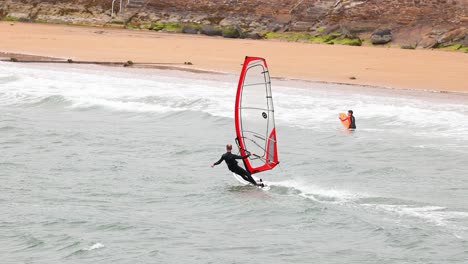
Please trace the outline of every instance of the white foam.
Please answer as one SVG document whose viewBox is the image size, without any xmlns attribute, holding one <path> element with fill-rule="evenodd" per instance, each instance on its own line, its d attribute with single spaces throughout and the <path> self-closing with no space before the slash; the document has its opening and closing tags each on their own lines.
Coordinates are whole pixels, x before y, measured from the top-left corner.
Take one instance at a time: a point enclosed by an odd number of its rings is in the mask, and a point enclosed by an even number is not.
<svg viewBox="0 0 468 264">
<path fill-rule="evenodd" d="M 102 67 L 71 68 L 63 67 L 59 68 L 19 64 L 0 63 L 0 72 L 12 80 L 0 90 L 0 105 L 6 105 L 37 102 L 52 96 L 61 96 L 67 101 L 71 102 L 71 107 L 83 108 L 96 106 L 115 111 L 155 112 L 162 113 L 174 111 L 198 111 L 221 117 L 233 118 L 233 108 L 238 76 L 221 80 L 201 78 L 189 73 L 176 75 L 161 71 L 114 70 Z M 356 115 L 358 129 L 387 129 L 396 134 L 410 134 L 418 137 L 441 138 L 468 140 L 468 122 L 461 122 L 468 118 L 468 104 L 440 102 L 401 96 L 397 97 L 372 93 L 365 95 L 355 92 L 348 86 L 318 83 L 307 83 L 307 87 L 294 87 L 294 82 L 272 80 L 276 120 L 277 124 L 314 130 L 336 130 L 342 127 L 337 118 L 338 113 L 353 109 Z"/>
<path fill-rule="evenodd" d="M 306 184 L 302 183 L 298 181 L 283 181 L 279 182 L 267 182 L 269 185 L 286 187 L 289 188 L 293 188 L 298 191 L 300 196 L 319 202 L 336 203 L 342 204 L 352 202 L 362 198 L 368 197 L 368 195 L 363 193 L 354 193 L 346 190 L 330 188 L 324 188 L 316 185 Z"/>
<path fill-rule="evenodd" d="M 433 224 L 442 226 L 446 226 L 454 220 L 460 219 L 464 219 L 468 218 L 468 212 L 463 212 L 451 211 L 444 207 L 436 206 L 426 206 L 404 205 L 380 204 L 360 204 L 365 207 L 369 207 L 374 209 L 391 213 L 395 214 L 401 217 L 410 217 L 422 219 Z"/>
<path fill-rule="evenodd" d="M 408 218 L 417 218 L 439 226 L 443 226 L 454 225 L 456 229 L 460 229 L 456 222 L 459 220 L 463 220 L 468 219 L 468 212 L 453 211 L 441 206 L 423 206 L 399 204 L 372 204 L 360 203 L 359 200 L 365 198 L 372 198 L 371 194 L 351 192 L 347 190 L 329 188 L 325 188 L 315 185 L 308 184 L 298 181 L 288 180 L 290 181 L 270 182 L 265 182 L 271 186 L 279 186 L 293 189 L 298 191 L 297 195 L 318 202 L 323 203 L 362 207 L 371 209 L 375 211 L 381 211 L 387 214 L 394 214 L 400 217 Z"/>
<path fill-rule="evenodd" d="M 83 249 L 83 250 L 88 251 L 97 250 L 95 249 L 103 248 L 104 246 L 104 245 L 100 243 L 96 243 L 94 244 L 89 247 Z"/>
<path fill-rule="evenodd" d="M 193 110 L 211 113 L 215 115 L 232 116 L 232 104 L 226 105 L 226 99 L 230 101 L 235 94 L 235 88 L 226 83 L 209 81 L 190 80 L 171 77 L 135 75 L 127 74 L 117 75 L 111 72 L 104 72 L 106 76 L 100 72 L 84 71 L 72 72 L 64 70 L 45 68 L 41 69 L 10 67 L 4 69 L 20 77 L 18 81 L 2 90 L 0 94 L 0 104 L 4 105 L 25 103 L 26 104 L 38 102 L 48 97 L 59 95 L 72 102 L 72 106 L 77 108 L 100 106 L 113 110 L 121 111 L 152 112 L 163 112 Z M 153 97 L 160 100 L 152 101 Z"/>
</svg>

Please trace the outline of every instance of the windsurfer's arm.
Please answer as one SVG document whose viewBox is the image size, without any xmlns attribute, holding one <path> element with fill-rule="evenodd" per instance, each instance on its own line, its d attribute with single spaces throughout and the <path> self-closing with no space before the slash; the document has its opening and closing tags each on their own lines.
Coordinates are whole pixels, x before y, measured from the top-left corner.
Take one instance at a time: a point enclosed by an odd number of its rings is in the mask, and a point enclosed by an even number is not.
<svg viewBox="0 0 468 264">
<path fill-rule="evenodd" d="M 222 157 L 216 162 L 211 165 L 211 167 L 213 167 L 220 164 L 224 159 L 224 155 L 222 155 Z"/>
<path fill-rule="evenodd" d="M 235 159 L 243 159 L 247 158 L 253 154 L 251 153 L 248 154 L 244 156 L 236 155 L 234 155 Z"/>
</svg>

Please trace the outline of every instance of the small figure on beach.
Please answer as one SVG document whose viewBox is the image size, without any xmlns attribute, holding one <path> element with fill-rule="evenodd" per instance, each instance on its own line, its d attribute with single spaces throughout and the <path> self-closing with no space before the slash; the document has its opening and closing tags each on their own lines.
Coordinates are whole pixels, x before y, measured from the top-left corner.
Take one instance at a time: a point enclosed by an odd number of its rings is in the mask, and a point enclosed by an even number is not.
<svg viewBox="0 0 468 264">
<path fill-rule="evenodd" d="M 340 117 L 338 118 L 343 122 L 344 122 L 348 120 L 349 122 L 348 130 L 349 129 L 356 129 L 355 118 L 353 115 L 353 111 L 352 110 L 348 110 L 348 114 L 347 117 L 344 118 Z"/>
<path fill-rule="evenodd" d="M 244 169 L 239 166 L 237 161 L 235 160 L 238 159 L 243 159 L 247 158 L 254 153 L 250 153 L 244 156 L 236 155 L 231 153 L 232 149 L 232 145 L 227 143 L 226 148 L 226 153 L 223 154 L 219 160 L 211 165 L 211 167 L 213 167 L 220 164 L 223 160 L 225 161 L 230 171 L 240 176 L 245 180 L 251 183 L 255 186 L 259 186 L 262 187 L 265 185 L 262 183 L 258 183 L 252 178 L 251 173 Z"/>
</svg>

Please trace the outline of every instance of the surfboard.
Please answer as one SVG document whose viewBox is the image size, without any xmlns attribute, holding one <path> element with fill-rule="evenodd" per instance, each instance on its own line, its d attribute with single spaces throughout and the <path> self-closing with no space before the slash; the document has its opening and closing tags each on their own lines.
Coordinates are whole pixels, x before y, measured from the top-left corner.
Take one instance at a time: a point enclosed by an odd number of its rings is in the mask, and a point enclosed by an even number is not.
<svg viewBox="0 0 468 264">
<path fill-rule="evenodd" d="M 339 113 L 339 117 L 341 122 L 346 129 L 348 129 L 350 125 L 350 123 L 349 119 L 346 118 L 348 117 L 347 114 L 343 113 Z M 342 121 L 342 119 L 347 119 L 344 121 Z"/>
<path fill-rule="evenodd" d="M 250 153 L 255 153 L 248 158 L 243 160 L 246 169 L 252 174 L 260 173 L 275 168 L 279 163 L 278 156 L 276 130 L 275 124 L 273 100 L 271 88 L 271 84 L 268 67 L 265 59 L 258 57 L 245 57 L 242 69 L 240 74 L 236 96 L 234 117 L 236 134 L 236 142 L 239 149 L 240 155 L 244 156 Z"/>
<path fill-rule="evenodd" d="M 251 185 L 253 184 L 245 180 L 239 175 L 235 173 L 232 173 L 235 179 L 241 183 L 241 184 L 246 185 Z M 262 182 L 264 185 L 263 187 L 259 186 L 256 186 L 257 188 L 265 190 L 270 190 L 270 186 L 268 185 L 260 179 L 254 176 L 251 177 L 258 183 Z"/>
</svg>

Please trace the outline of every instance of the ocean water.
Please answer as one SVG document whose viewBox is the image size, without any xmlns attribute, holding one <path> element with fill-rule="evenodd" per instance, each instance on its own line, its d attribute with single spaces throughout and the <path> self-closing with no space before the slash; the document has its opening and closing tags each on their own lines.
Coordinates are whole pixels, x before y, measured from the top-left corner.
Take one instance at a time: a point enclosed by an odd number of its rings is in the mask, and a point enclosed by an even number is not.
<svg viewBox="0 0 468 264">
<path fill-rule="evenodd" d="M 468 263 L 468 94 L 451 94 L 383 89 L 345 85 L 272 79 L 272 87 L 275 106 L 280 166 L 260 176 L 272 186 L 269 191 L 239 185 L 223 164 L 214 168 L 209 167 L 224 151 L 225 144 L 234 142 L 233 110 L 237 76 L 229 74 L 199 74 L 177 71 L 65 66 L 0 63 L 0 263 L 367 263 Z M 349 109 L 355 110 L 357 130 L 351 133 L 343 129 L 336 115 Z M 275 76 L 274 65 L 270 65 L 271 76 Z"/>
</svg>

